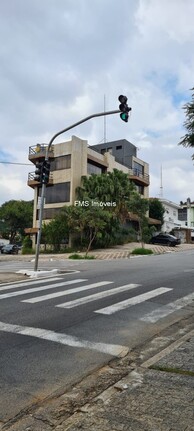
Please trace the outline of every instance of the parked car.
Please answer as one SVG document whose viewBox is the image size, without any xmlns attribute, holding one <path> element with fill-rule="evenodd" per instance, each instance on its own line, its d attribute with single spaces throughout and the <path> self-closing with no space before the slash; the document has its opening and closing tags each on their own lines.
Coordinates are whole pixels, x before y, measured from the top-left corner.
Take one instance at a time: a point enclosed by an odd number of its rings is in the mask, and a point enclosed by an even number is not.
<svg viewBox="0 0 194 431">
<path fill-rule="evenodd" d="M 8 245 L 4 245 L 1 250 L 1 253 L 4 254 L 18 254 L 18 252 L 19 250 L 17 245 L 13 244 L 6 244 Z"/>
<path fill-rule="evenodd" d="M 0 251 L 2 248 L 3 247 L 6 245 L 4 243 L 0 243 Z"/>
<path fill-rule="evenodd" d="M 159 233 L 151 238 L 150 243 L 153 244 L 159 244 L 171 246 L 175 246 L 181 244 L 180 239 L 172 235 L 164 233 Z"/>
</svg>

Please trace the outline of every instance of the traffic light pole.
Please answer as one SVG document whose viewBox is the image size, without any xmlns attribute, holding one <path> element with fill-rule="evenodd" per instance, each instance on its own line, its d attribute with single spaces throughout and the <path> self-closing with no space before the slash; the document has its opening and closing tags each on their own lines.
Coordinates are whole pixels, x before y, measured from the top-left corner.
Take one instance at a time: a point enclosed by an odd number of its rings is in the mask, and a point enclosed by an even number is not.
<svg viewBox="0 0 194 431">
<path fill-rule="evenodd" d="M 49 151 L 54 140 L 60 135 L 77 126 L 93 118 L 103 116 L 111 115 L 116 114 L 122 112 L 119 110 L 113 110 L 115 111 L 110 111 L 98 113 L 89 116 L 58 132 L 52 137 L 46 149 L 45 161 L 49 161 Z M 44 182 L 42 185 L 42 190 L 40 202 L 39 221 L 38 231 L 36 249 L 35 258 L 34 271 L 38 271 L 38 265 L 40 246 L 42 230 L 42 223 L 44 206 L 45 192 L 46 188 L 46 184 Z"/>
</svg>

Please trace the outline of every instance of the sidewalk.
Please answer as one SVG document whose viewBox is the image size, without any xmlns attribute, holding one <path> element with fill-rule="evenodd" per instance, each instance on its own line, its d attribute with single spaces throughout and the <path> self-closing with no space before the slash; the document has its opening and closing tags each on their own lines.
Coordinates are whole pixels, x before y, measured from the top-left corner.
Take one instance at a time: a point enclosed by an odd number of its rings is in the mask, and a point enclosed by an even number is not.
<svg viewBox="0 0 194 431">
<path fill-rule="evenodd" d="M 6 424 L 0 429 L 12 431 L 149 431 L 194 431 L 194 363 L 193 359 L 194 343 L 194 317 L 184 326 L 184 321 L 175 334 L 169 328 L 148 342 L 143 347 L 131 352 L 122 359 L 115 359 L 98 371 L 85 378 L 65 394 L 52 398 L 41 405 L 23 412 L 13 424 Z M 158 350 L 157 345 L 162 345 Z"/>
</svg>

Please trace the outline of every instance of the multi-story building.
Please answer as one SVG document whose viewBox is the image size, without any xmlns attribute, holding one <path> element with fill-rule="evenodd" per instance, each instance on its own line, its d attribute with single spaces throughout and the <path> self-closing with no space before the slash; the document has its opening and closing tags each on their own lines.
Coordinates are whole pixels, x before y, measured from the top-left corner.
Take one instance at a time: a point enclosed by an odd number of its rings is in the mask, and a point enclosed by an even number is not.
<svg viewBox="0 0 194 431">
<path fill-rule="evenodd" d="M 186 198 L 188 199 L 184 202 L 182 200 L 180 203 L 180 207 L 178 211 L 178 216 L 182 226 L 187 227 L 187 229 L 189 229 L 191 233 L 191 240 L 194 241 L 194 203 L 190 198 Z"/>
<path fill-rule="evenodd" d="M 161 228 L 163 232 L 169 232 L 173 231 L 175 235 L 180 238 L 182 243 L 186 242 L 189 243 L 194 239 L 194 202 L 192 203 L 188 197 L 187 202 L 184 203 L 180 201 L 180 205 L 166 199 L 159 198 L 163 205 L 165 209 L 164 218 L 164 222 Z"/>
<path fill-rule="evenodd" d="M 53 145 L 49 152 L 49 159 L 51 162 L 51 171 L 49 181 L 46 190 L 43 217 L 43 221 L 51 220 L 60 210 L 65 205 L 73 205 L 76 198 L 76 188 L 81 185 L 82 176 L 86 176 L 93 173 L 98 174 L 103 174 L 107 172 L 112 172 L 114 168 L 120 170 L 128 174 L 129 179 L 134 182 L 140 194 L 145 198 L 149 198 L 149 165 L 145 162 L 136 157 L 137 148 L 128 141 L 124 140 L 89 147 L 86 140 L 83 140 L 73 135 L 70 141 Z M 34 189 L 34 203 L 33 228 L 27 233 L 36 234 L 39 220 L 39 205 L 41 193 L 41 185 L 35 181 L 35 172 L 28 174 L 28 185 Z M 35 166 L 37 162 L 44 161 L 47 144 L 29 147 L 29 159 Z"/>
<path fill-rule="evenodd" d="M 95 145 L 89 148 L 96 149 L 100 154 L 104 154 L 108 153 L 114 156 L 116 162 L 129 168 L 129 176 L 136 186 L 138 192 L 146 198 L 150 197 L 149 196 L 149 165 L 145 162 L 137 158 L 137 147 L 125 139 L 121 139 L 123 140 L 114 141 L 101 144 Z"/>
<path fill-rule="evenodd" d="M 181 226 L 181 223 L 179 219 L 179 213 L 180 205 L 177 204 L 169 200 L 163 198 L 159 198 L 165 209 L 164 218 L 164 222 L 162 226 L 162 231 L 166 232 L 170 232 L 171 231 L 175 228 L 177 228 Z"/>
</svg>

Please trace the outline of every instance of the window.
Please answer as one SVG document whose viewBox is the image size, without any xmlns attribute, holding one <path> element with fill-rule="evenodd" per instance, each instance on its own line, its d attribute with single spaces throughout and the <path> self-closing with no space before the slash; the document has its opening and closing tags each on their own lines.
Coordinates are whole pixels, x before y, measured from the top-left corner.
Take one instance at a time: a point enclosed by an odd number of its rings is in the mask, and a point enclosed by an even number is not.
<svg viewBox="0 0 194 431">
<path fill-rule="evenodd" d="M 116 150 L 118 150 L 122 149 L 122 145 L 118 145 L 120 146 L 116 146 Z"/>
<path fill-rule="evenodd" d="M 105 172 L 105 168 L 102 166 L 89 162 L 87 164 L 87 172 L 89 175 L 92 174 L 101 174 Z"/>
<path fill-rule="evenodd" d="M 139 194 L 140 193 L 142 195 L 144 195 L 144 186 L 140 185 L 137 185 L 136 183 L 136 188 Z"/>
<path fill-rule="evenodd" d="M 51 171 L 59 170 L 63 169 L 67 169 L 71 168 L 71 154 L 67 155 L 57 157 L 52 161 L 51 162 Z"/>
<path fill-rule="evenodd" d="M 144 175 L 144 166 L 136 162 L 134 162 L 133 168 L 134 174 L 138 176 L 138 175 L 142 174 L 140 175 Z"/>
<path fill-rule="evenodd" d="M 47 186 L 46 193 L 46 203 L 50 203 L 69 202 L 70 200 L 70 182 L 66 182 L 64 183 L 60 183 L 52 185 L 54 186 L 48 187 Z"/>
<path fill-rule="evenodd" d="M 44 209 L 43 212 L 43 217 L 44 221 L 46 219 L 52 219 L 56 216 L 61 212 L 62 208 L 47 208 L 49 209 Z M 39 220 L 39 210 L 37 210 L 37 212 L 36 219 Z"/>
<path fill-rule="evenodd" d="M 178 209 L 178 219 L 182 221 L 186 221 L 187 219 L 187 208 L 181 208 L 183 209 Z"/>
<path fill-rule="evenodd" d="M 69 202 L 70 200 L 70 182 L 66 182 L 62 183 L 54 184 L 53 186 L 49 187 L 46 188 L 45 199 L 45 203 L 47 204 L 52 203 Z M 38 195 L 40 198 L 41 194 L 41 187 L 39 187 Z"/>
</svg>

